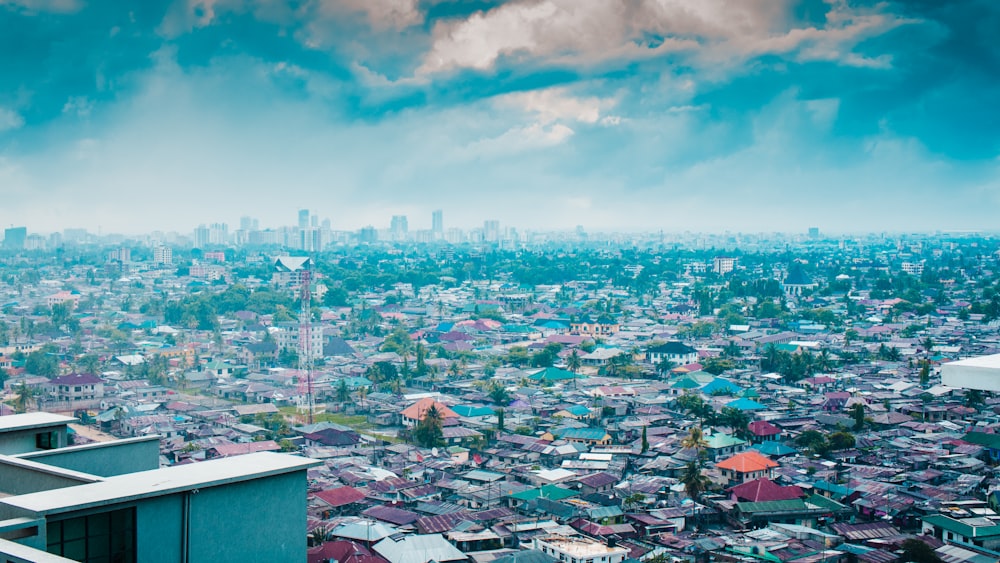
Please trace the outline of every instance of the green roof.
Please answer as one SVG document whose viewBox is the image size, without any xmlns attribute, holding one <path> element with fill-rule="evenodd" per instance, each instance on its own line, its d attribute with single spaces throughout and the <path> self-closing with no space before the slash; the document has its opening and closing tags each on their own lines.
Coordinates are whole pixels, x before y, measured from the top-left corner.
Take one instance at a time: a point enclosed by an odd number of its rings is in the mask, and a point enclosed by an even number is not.
<svg viewBox="0 0 1000 563">
<path fill-rule="evenodd" d="M 540 381 L 555 381 L 575 379 L 582 376 L 580 376 L 572 372 L 552 367 L 548 367 L 537 372 L 529 376 L 529 380 Z"/>
<path fill-rule="evenodd" d="M 962 440 L 969 443 L 986 447 L 992 449 L 1000 449 L 1000 435 L 992 433 L 978 432 L 970 432 L 963 436 Z"/>
<path fill-rule="evenodd" d="M 955 533 L 970 539 L 996 536 L 1000 535 L 1000 526 L 985 518 L 969 518 L 958 520 L 942 515 L 931 515 L 923 518 L 923 521 L 930 524 Z"/>
<path fill-rule="evenodd" d="M 804 501 L 800 499 L 783 500 L 756 502 L 740 502 L 736 504 L 739 511 L 743 513 L 776 512 L 804 511 L 809 509 Z"/>
<path fill-rule="evenodd" d="M 552 500 L 560 500 L 576 496 L 578 496 L 578 492 L 555 485 L 543 485 L 542 487 L 534 489 L 530 489 L 509 495 L 512 499 L 527 501 L 539 498 L 544 498 Z"/>
<path fill-rule="evenodd" d="M 746 444 L 746 441 L 724 433 L 715 433 L 704 437 L 708 448 L 713 449 L 719 449 L 733 446 Z"/>
<path fill-rule="evenodd" d="M 808 504 L 832 511 L 839 511 L 848 509 L 845 505 L 818 494 L 814 494 L 805 499 Z"/>
</svg>

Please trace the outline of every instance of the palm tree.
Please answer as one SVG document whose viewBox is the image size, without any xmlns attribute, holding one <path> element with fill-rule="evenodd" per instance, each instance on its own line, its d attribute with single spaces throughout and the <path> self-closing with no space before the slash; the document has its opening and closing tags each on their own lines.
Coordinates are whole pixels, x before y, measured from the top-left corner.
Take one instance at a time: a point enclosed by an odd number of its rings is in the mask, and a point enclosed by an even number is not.
<svg viewBox="0 0 1000 563">
<path fill-rule="evenodd" d="M 692 459 L 685 467 L 679 478 L 680 482 L 684 485 L 685 492 L 689 498 L 696 501 L 701 494 L 708 490 L 711 484 L 711 480 L 702 473 L 701 464 Z"/>
<path fill-rule="evenodd" d="M 720 424 L 733 428 L 733 433 L 736 437 L 744 440 L 749 438 L 749 425 L 751 421 L 750 417 L 746 412 L 736 408 L 730 407 L 724 407 L 719 414 L 717 421 Z"/>
<path fill-rule="evenodd" d="M 582 365 L 582 361 L 577 350 L 573 350 L 567 359 L 567 367 L 569 371 L 576 373 L 578 372 Z"/>
<path fill-rule="evenodd" d="M 704 436 L 703 429 L 699 426 L 693 426 L 689 431 L 689 435 L 682 439 L 681 443 L 682 447 L 689 449 L 695 449 L 698 453 L 699 459 L 703 450 L 709 446 Z"/>
<path fill-rule="evenodd" d="M 17 397 L 12 401 L 16 412 L 21 413 L 27 412 L 29 408 L 37 404 L 37 400 L 36 400 L 38 393 L 36 389 L 27 385 L 23 380 L 16 389 Z"/>
</svg>

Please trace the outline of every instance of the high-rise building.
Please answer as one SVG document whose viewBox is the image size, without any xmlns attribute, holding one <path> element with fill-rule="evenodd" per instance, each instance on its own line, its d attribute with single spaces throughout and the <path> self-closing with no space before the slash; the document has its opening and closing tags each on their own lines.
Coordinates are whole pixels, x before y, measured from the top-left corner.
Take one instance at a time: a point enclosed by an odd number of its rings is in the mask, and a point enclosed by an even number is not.
<svg viewBox="0 0 1000 563">
<path fill-rule="evenodd" d="M 298 213 L 298 228 L 307 228 L 309 225 L 310 214 L 308 209 L 301 209 Z"/>
<path fill-rule="evenodd" d="M 209 244 L 210 236 L 210 229 L 203 224 L 197 227 L 194 231 L 193 238 L 193 244 L 195 248 L 204 248 Z"/>
<path fill-rule="evenodd" d="M 443 224 L 443 210 L 438 209 L 432 212 L 432 232 L 436 235 L 440 235 L 444 233 Z"/>
<path fill-rule="evenodd" d="M 259 222 L 257 219 L 247 216 L 245 216 L 240 218 L 240 230 L 247 231 L 255 231 L 259 230 Z"/>
<path fill-rule="evenodd" d="M 13 227 L 4 230 L 3 248 L 10 250 L 24 250 L 27 237 L 27 232 L 26 227 Z"/>
<path fill-rule="evenodd" d="M 172 264 L 172 249 L 169 247 L 161 245 L 154 248 L 153 251 L 153 265 L 159 265 L 168 266 Z"/>
<path fill-rule="evenodd" d="M 489 242 L 497 242 L 500 238 L 500 222 L 497 220 L 484 220 L 483 237 L 484 241 Z"/>
<path fill-rule="evenodd" d="M 408 231 L 408 221 L 406 215 L 394 215 L 391 220 L 390 230 L 393 238 L 393 240 L 401 240 L 405 239 Z"/>
<path fill-rule="evenodd" d="M 378 231 L 372 226 L 367 226 L 362 228 L 359 232 L 359 243 L 373 243 L 378 241 Z"/>
</svg>

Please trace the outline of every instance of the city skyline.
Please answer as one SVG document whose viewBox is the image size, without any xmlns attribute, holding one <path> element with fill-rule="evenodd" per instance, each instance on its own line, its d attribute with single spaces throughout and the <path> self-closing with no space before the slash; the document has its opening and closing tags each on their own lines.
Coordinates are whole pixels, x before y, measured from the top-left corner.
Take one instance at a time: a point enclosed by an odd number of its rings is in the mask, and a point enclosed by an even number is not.
<svg viewBox="0 0 1000 563">
<path fill-rule="evenodd" d="M 0 24 L 13 38 L 0 52 L 0 223 L 53 232 L 69 226 L 130 234 L 159 230 L 183 230 L 249 215 L 266 225 L 283 225 L 300 208 L 325 210 L 332 223 L 350 231 L 406 214 L 421 230 L 435 209 L 447 210 L 447 225 L 469 227 L 490 220 L 525 229 L 609 231 L 799 232 L 817 224 L 830 231 L 915 231 L 992 229 L 1000 202 L 999 54 L 987 31 L 1000 25 L 1000 8 L 990 3 L 800 1 L 579 3 L 556 0 L 450 2 L 438 0 L 308 1 L 299 3 L 155 1 L 136 6 L 78 0 L 13 0 L 0 4 Z"/>
</svg>

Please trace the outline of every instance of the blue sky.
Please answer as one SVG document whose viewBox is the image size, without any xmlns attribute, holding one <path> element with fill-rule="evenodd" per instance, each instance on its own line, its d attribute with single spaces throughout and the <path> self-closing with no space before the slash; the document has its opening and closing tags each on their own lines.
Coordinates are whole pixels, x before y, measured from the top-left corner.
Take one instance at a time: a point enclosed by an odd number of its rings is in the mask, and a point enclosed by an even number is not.
<svg viewBox="0 0 1000 563">
<path fill-rule="evenodd" d="M 1000 4 L 992 0 L 908 0 L 899 2 L 822 0 L 148 0 L 0 0 L 0 224 L 27 224 L 33 232 L 75 227 L 137 233 L 155 229 L 186 231 L 199 224 L 257 216 L 266 227 L 293 223 L 297 208 L 310 208 L 342 229 L 388 225 L 390 215 L 407 214 L 411 228 L 428 228 L 432 209 L 443 208 L 446 226 L 472 227 L 489 218 L 522 228 L 561 229 L 582 225 L 589 230 L 800 231 L 814 225 L 831 232 L 998 228 L 1000 188 Z"/>
</svg>

